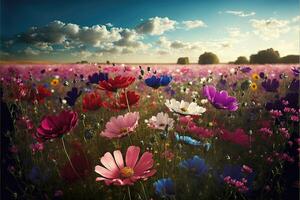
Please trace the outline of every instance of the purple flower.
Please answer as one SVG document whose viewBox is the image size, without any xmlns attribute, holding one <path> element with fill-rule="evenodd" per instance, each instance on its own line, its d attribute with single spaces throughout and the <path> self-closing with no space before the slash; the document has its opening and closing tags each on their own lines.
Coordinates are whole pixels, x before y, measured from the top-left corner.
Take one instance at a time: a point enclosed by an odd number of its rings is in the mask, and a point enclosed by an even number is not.
<svg viewBox="0 0 300 200">
<path fill-rule="evenodd" d="M 236 111 L 238 108 L 238 104 L 236 98 L 228 95 L 227 91 L 221 90 L 223 91 L 218 92 L 214 86 L 205 86 L 203 89 L 203 94 L 210 102 L 215 108 L 219 109 L 223 109 L 231 111 Z"/>
<path fill-rule="evenodd" d="M 277 92 L 277 90 L 279 87 L 279 81 L 276 79 L 268 79 L 261 83 L 262 87 L 266 90 L 264 91 L 271 92 Z"/>
<path fill-rule="evenodd" d="M 294 75 L 295 76 L 299 76 L 300 72 L 300 68 L 298 67 L 299 68 L 293 67 L 291 69 Z"/>
<path fill-rule="evenodd" d="M 240 71 L 244 73 L 249 73 L 252 69 L 249 67 L 242 67 L 241 66 Z"/>
</svg>

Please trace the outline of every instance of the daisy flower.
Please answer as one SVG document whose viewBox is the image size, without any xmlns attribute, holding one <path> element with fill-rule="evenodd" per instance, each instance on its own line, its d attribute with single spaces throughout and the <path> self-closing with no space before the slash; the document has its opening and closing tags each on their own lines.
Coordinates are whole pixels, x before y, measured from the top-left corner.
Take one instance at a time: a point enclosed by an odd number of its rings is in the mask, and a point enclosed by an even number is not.
<svg viewBox="0 0 300 200">
<path fill-rule="evenodd" d="M 170 99 L 172 100 L 167 100 L 165 104 L 169 109 L 170 111 L 183 115 L 200 115 L 206 111 L 206 108 L 202 107 L 198 105 L 196 104 L 198 103 L 192 102 L 193 103 L 186 102 L 182 100 L 180 102 L 174 99 Z"/>
<path fill-rule="evenodd" d="M 167 113 L 159 112 L 156 116 L 152 116 L 149 120 L 146 120 L 147 125 L 151 128 L 155 129 L 164 130 L 167 128 L 170 130 L 171 129 L 173 129 L 174 121 L 171 117 L 170 119 Z"/>
</svg>

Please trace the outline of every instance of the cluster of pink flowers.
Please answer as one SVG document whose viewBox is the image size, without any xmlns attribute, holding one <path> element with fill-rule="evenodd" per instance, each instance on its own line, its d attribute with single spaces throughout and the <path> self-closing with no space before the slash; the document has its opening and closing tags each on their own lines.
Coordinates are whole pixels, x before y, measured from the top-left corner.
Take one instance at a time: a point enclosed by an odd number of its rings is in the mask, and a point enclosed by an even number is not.
<svg viewBox="0 0 300 200">
<path fill-rule="evenodd" d="M 290 119 L 295 122 L 298 122 L 299 120 L 299 116 L 295 115 L 292 115 Z"/>
<path fill-rule="evenodd" d="M 227 176 L 224 178 L 224 182 L 233 187 L 237 188 L 239 192 L 246 192 L 250 189 L 246 186 L 247 182 L 247 179 L 243 178 L 242 177 L 242 181 L 237 180 L 232 178 L 233 177 Z"/>
<path fill-rule="evenodd" d="M 228 130 L 224 129 L 220 129 L 219 134 L 221 139 L 232 142 L 238 144 L 242 146 L 249 147 L 250 145 L 250 136 L 246 134 L 244 130 L 240 128 L 239 128 L 232 132 L 231 132 Z"/>
<path fill-rule="evenodd" d="M 279 131 L 282 136 L 287 139 L 291 138 L 290 137 L 290 133 L 289 135 L 288 129 L 287 129 L 283 127 L 284 128 L 279 128 Z"/>
<path fill-rule="evenodd" d="M 263 138 L 266 139 L 272 136 L 273 134 L 273 132 L 269 129 L 271 128 L 264 128 L 266 127 L 259 129 L 260 133 L 261 133 Z"/>
<path fill-rule="evenodd" d="M 38 143 L 40 142 L 36 143 L 30 144 L 30 148 L 32 152 L 32 154 L 36 154 L 34 153 L 42 151 L 44 150 L 44 143 Z"/>
<path fill-rule="evenodd" d="M 281 161 L 286 161 L 292 163 L 295 161 L 294 158 L 293 158 L 286 153 L 282 153 L 274 152 L 273 155 L 267 157 L 266 159 L 268 163 L 271 163 L 275 160 L 273 159 L 277 159 Z"/>
<path fill-rule="evenodd" d="M 245 173 L 249 174 L 253 172 L 253 169 L 250 167 L 246 165 L 243 165 L 241 170 L 244 174 Z"/>
<path fill-rule="evenodd" d="M 273 118 L 278 118 L 282 116 L 283 115 L 281 111 L 279 110 L 271 110 L 270 113 Z"/>
</svg>

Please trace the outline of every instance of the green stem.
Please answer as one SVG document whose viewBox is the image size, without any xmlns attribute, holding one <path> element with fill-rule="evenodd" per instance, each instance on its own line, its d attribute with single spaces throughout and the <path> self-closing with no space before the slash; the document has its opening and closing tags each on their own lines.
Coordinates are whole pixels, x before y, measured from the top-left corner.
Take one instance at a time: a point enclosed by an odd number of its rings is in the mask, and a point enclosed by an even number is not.
<svg viewBox="0 0 300 200">
<path fill-rule="evenodd" d="M 128 192 L 129 200 L 132 200 L 131 197 L 130 187 L 128 186 L 127 188 Z"/>
</svg>

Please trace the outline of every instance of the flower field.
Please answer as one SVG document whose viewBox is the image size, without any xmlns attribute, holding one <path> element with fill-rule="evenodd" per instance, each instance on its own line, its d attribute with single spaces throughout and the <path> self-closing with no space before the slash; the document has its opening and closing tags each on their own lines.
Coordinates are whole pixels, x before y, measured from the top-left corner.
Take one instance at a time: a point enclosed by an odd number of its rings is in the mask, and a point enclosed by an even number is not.
<svg viewBox="0 0 300 200">
<path fill-rule="evenodd" d="M 6 199 L 124 199 L 130 200 L 167 199 L 176 200 L 185 199 L 281 199 L 298 192 L 299 186 L 299 103 L 299 80 L 300 66 L 294 65 L 189 65 L 185 66 L 173 65 L 130 66 L 122 65 L 115 66 L 97 65 L 62 64 L 60 65 L 4 65 L 0 66 L 1 78 L 1 118 L 2 169 L 6 171 L 2 183 L 11 196 Z"/>
</svg>

